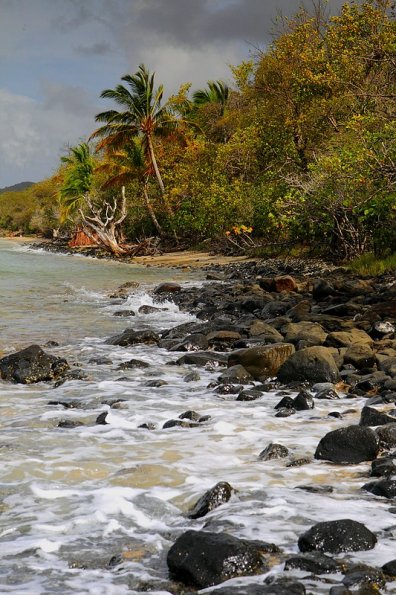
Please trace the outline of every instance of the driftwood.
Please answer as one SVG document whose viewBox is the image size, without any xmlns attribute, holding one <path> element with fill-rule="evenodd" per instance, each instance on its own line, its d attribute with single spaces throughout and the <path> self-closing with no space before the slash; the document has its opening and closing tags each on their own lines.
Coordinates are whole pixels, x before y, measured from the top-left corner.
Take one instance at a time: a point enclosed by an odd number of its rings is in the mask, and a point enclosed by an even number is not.
<svg viewBox="0 0 396 595">
<path fill-rule="evenodd" d="M 159 244 L 160 240 L 156 237 L 152 237 L 144 240 L 135 245 L 129 246 L 127 247 L 127 251 L 129 256 L 139 256 L 154 255 L 160 252 L 159 248 Z"/>
</svg>

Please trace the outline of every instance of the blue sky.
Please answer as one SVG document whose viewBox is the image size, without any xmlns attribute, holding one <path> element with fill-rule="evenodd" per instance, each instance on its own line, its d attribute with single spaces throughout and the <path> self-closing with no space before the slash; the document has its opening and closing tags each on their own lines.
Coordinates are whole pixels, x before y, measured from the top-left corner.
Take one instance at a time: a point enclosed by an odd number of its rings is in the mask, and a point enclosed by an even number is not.
<svg viewBox="0 0 396 595">
<path fill-rule="evenodd" d="M 211 79 L 230 80 L 229 64 L 236 64 L 248 57 L 253 48 L 267 44 L 279 9 L 285 14 L 295 13 L 300 0 L 0 0 L 0 188 L 26 180 L 37 181 L 51 175 L 56 169 L 66 147 L 85 139 L 95 127 L 94 115 L 108 107 L 99 97 L 102 90 L 116 85 L 126 72 L 135 72 L 141 62 L 156 72 L 157 83 L 163 82 L 168 94 L 176 91 L 181 83 L 189 82 L 197 89 Z M 336 10 L 342 2 L 338 0 L 328 0 L 330 9 Z"/>
</svg>

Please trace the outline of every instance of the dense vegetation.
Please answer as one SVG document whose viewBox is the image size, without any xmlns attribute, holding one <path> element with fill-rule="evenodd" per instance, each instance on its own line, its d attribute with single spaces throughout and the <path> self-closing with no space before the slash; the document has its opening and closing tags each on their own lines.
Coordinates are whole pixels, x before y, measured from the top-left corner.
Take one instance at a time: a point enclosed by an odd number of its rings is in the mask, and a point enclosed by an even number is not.
<svg viewBox="0 0 396 595">
<path fill-rule="evenodd" d="M 220 81 L 209 81 L 206 88 L 191 93 L 189 84 L 183 85 L 177 94 L 164 103 L 162 86 L 156 88 L 154 78 L 142 65 L 135 74 L 122 77 L 122 83 L 104 91 L 102 97 L 113 101 L 113 108 L 96 116 L 100 125 L 89 140 L 88 156 L 94 163 L 90 189 L 79 195 L 83 200 L 91 191 L 96 205 L 107 204 L 109 197 L 120 195 L 122 186 L 126 187 L 127 215 L 123 223 L 125 237 L 129 240 L 155 235 L 197 243 L 207 238 L 226 238 L 240 245 L 252 243 L 252 237 L 267 245 L 306 247 L 315 252 L 347 259 L 369 252 L 386 257 L 396 250 L 396 23 L 393 3 L 389 0 L 367 0 L 361 3 L 347 2 L 336 16 L 328 17 L 321 3 L 315 3 L 312 11 L 302 8 L 294 18 L 282 20 L 278 34 L 268 48 L 258 51 L 252 60 L 232 68 L 233 86 Z M 72 162 L 61 164 L 57 175 L 20 193 L 0 194 L 0 227 L 40 233 L 75 221 L 79 214 L 66 209 L 60 191 L 70 178 Z"/>
</svg>

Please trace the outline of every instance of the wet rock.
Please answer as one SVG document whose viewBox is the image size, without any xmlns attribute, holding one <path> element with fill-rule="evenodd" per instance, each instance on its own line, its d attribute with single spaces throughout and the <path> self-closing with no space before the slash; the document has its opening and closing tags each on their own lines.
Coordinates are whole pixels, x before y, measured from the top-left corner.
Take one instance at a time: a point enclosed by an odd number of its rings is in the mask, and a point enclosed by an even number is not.
<svg viewBox="0 0 396 595">
<path fill-rule="evenodd" d="M 393 422 L 396 422 L 396 418 L 391 416 L 384 412 L 379 411 L 372 407 L 365 406 L 362 410 L 359 424 L 362 426 L 377 426 L 389 424 Z"/>
<path fill-rule="evenodd" d="M 169 349 L 169 351 L 174 351 L 195 352 L 204 350 L 208 348 L 208 340 L 206 335 L 199 333 L 195 333 L 178 342 Z"/>
<path fill-rule="evenodd" d="M 186 585 L 204 588 L 218 584 L 234 577 L 254 574 L 265 571 L 265 565 L 259 547 L 246 540 L 241 540 L 230 535 L 190 530 L 180 536 L 169 550 L 167 557 L 167 563 L 171 576 Z"/>
<path fill-rule="evenodd" d="M 70 429 L 78 427 L 85 425 L 84 423 L 78 420 L 73 420 L 69 419 L 67 420 L 62 420 L 58 423 L 57 427 L 66 429 Z"/>
<path fill-rule="evenodd" d="M 179 292 L 180 292 L 182 288 L 180 287 L 182 286 L 177 283 L 171 282 L 166 282 L 159 284 L 154 290 L 154 294 L 174 293 Z"/>
<path fill-rule="evenodd" d="M 148 422 L 141 424 L 137 427 L 140 429 L 146 429 L 151 431 L 157 429 L 157 424 L 156 424 L 152 422 Z"/>
<path fill-rule="evenodd" d="M 301 390 L 295 398 L 293 402 L 293 406 L 296 411 L 308 410 L 314 408 L 314 400 L 310 393 L 305 390 Z"/>
<path fill-rule="evenodd" d="M 330 388 L 331 389 L 325 389 L 320 391 L 315 394 L 315 398 L 317 399 L 324 400 L 336 400 L 340 399 L 340 397 L 336 391 L 334 389 Z"/>
<path fill-rule="evenodd" d="M 293 292 L 297 290 L 297 284 L 294 278 L 288 275 L 283 276 L 278 276 L 273 279 L 270 287 L 270 291 L 274 291 L 278 293 L 283 292 Z"/>
<path fill-rule="evenodd" d="M 193 410 L 189 410 L 187 411 L 186 411 L 180 415 L 179 414 L 179 419 L 187 419 L 193 421 L 198 422 L 201 418 L 200 414 Z"/>
<path fill-rule="evenodd" d="M 299 595 L 306 595 L 306 590 L 303 584 L 293 579 L 289 579 L 282 577 L 277 577 L 271 576 L 266 579 L 264 583 L 256 584 L 248 584 L 234 587 L 228 586 L 223 588 L 217 589 L 213 592 L 217 595 Z"/>
<path fill-rule="evenodd" d="M 98 425 L 108 425 L 109 422 L 106 421 L 107 415 L 108 417 L 108 412 L 106 411 L 104 412 L 102 412 L 96 419 L 95 424 Z"/>
<path fill-rule="evenodd" d="M 144 315 L 155 313 L 162 311 L 166 311 L 169 309 L 167 308 L 163 308 L 157 307 L 150 305 L 143 305 L 139 307 L 138 312 L 140 314 L 146 314 Z"/>
<path fill-rule="evenodd" d="M 238 394 L 243 390 L 243 386 L 241 385 L 235 385 L 228 382 L 215 386 L 217 387 L 214 390 L 215 393 L 221 395 L 231 395 Z M 210 384 L 208 388 L 212 387 L 211 386 Z"/>
<path fill-rule="evenodd" d="M 373 549 L 377 541 L 376 537 L 369 529 L 359 522 L 349 519 L 343 519 L 339 520 L 331 521 L 317 523 L 299 538 L 298 542 L 298 546 L 301 552 L 316 551 L 335 553 L 368 550 Z"/>
<path fill-rule="evenodd" d="M 48 402 L 48 405 L 56 406 L 60 405 L 64 407 L 66 409 L 82 409 L 84 408 L 84 404 L 80 401 L 76 400 L 52 400 Z"/>
<path fill-rule="evenodd" d="M 166 429 L 176 427 L 190 428 L 198 426 L 197 425 L 197 423 L 191 422 L 185 420 L 179 419 L 174 419 L 166 421 L 163 425 L 161 429 Z"/>
<path fill-rule="evenodd" d="M 248 384 L 254 380 L 253 376 L 241 365 L 233 365 L 223 372 L 219 377 L 219 381 L 222 383 L 235 383 Z"/>
<path fill-rule="evenodd" d="M 276 344 L 265 345 L 236 351 L 229 355 L 228 366 L 234 366 L 238 364 L 242 365 L 256 380 L 261 380 L 275 376 L 282 364 L 288 359 L 290 355 L 294 353 L 294 346 L 286 343 L 280 343 Z"/>
<path fill-rule="evenodd" d="M 386 425 L 379 427 L 375 430 L 376 434 L 379 438 L 380 444 L 383 448 L 387 449 L 396 448 L 396 422 L 394 423 L 386 424 Z"/>
<path fill-rule="evenodd" d="M 296 486 L 296 489 L 300 489 L 306 491 L 310 493 L 317 493 L 324 494 L 331 493 L 335 490 L 332 486 L 326 485 L 299 485 L 301 486 Z"/>
<path fill-rule="evenodd" d="M 338 368 L 330 351 L 324 347 L 319 346 L 317 347 L 309 347 L 296 352 L 287 359 L 280 368 L 277 376 L 280 381 L 286 383 L 294 381 L 329 382 L 337 382 L 339 378 Z"/>
<path fill-rule="evenodd" d="M 396 480 L 388 479 L 381 479 L 381 480 L 369 483 L 364 485 L 362 489 L 371 493 L 377 496 L 385 497 L 386 498 L 391 499 L 396 497 Z"/>
<path fill-rule="evenodd" d="M 183 365 L 187 364 L 203 367 L 210 365 L 214 367 L 227 364 L 228 356 L 225 354 L 214 353 L 209 351 L 204 351 L 202 352 L 189 353 L 180 357 L 176 362 L 177 365 Z"/>
<path fill-rule="evenodd" d="M 341 413 L 337 411 L 333 411 L 335 412 L 331 412 L 327 415 L 330 417 L 332 417 L 338 419 L 342 419 L 342 417 L 343 417 Z"/>
<path fill-rule="evenodd" d="M 165 380 L 161 379 L 155 379 L 145 383 L 145 386 L 153 388 L 159 388 L 163 386 L 168 384 L 169 383 Z"/>
<path fill-rule="evenodd" d="M 118 317 L 131 317 L 135 316 L 135 312 L 132 310 L 118 310 L 113 313 L 113 316 Z"/>
<path fill-rule="evenodd" d="M 229 501 L 234 490 L 228 482 L 219 482 L 212 488 L 205 493 L 194 505 L 187 515 L 191 519 L 196 519 L 204 516 L 212 510 Z"/>
<path fill-rule="evenodd" d="M 106 399 L 102 401 L 101 402 L 102 405 L 106 405 L 114 409 L 121 409 L 125 407 L 126 406 L 127 400 L 126 399 L 118 398 L 114 398 L 112 399 Z"/>
<path fill-rule="evenodd" d="M 136 331 L 132 329 L 126 329 L 124 332 L 118 335 L 111 337 L 104 342 L 110 345 L 124 346 L 128 346 L 138 344 L 158 344 L 160 338 L 158 334 L 150 330 Z"/>
<path fill-rule="evenodd" d="M 50 348 L 58 347 L 59 345 L 60 344 L 56 341 L 52 340 L 48 340 L 45 344 L 45 347 Z"/>
<path fill-rule="evenodd" d="M 325 460 L 340 464 L 354 464 L 375 459 L 379 451 L 379 440 L 374 431 L 367 427 L 357 426 L 347 426 L 327 433 L 320 441 L 317 447 L 315 454 L 315 459 Z"/>
<path fill-rule="evenodd" d="M 344 364 L 349 364 L 353 365 L 356 369 L 361 370 L 373 367 L 376 361 L 374 352 L 368 344 L 358 344 L 356 345 L 351 345 L 347 350 L 344 355 Z"/>
<path fill-rule="evenodd" d="M 388 477 L 396 473 L 396 460 L 392 457 L 381 457 L 374 460 L 371 465 L 371 471 L 370 475 L 374 477 Z"/>
<path fill-rule="evenodd" d="M 328 555 L 318 552 L 311 552 L 313 553 L 297 554 L 287 559 L 285 563 L 285 570 L 297 569 L 316 574 L 335 573 L 339 571 L 339 564 Z"/>
<path fill-rule="evenodd" d="M 342 581 L 346 587 L 366 586 L 371 585 L 377 587 L 377 589 L 385 587 L 386 582 L 384 574 L 381 569 L 362 565 L 350 568 L 346 573 Z"/>
<path fill-rule="evenodd" d="M 303 321 L 298 323 L 290 323 L 283 326 L 281 330 L 285 338 L 284 337 L 285 342 L 297 345 L 300 341 L 304 341 L 308 343 L 308 346 L 318 346 L 323 344 L 327 337 L 327 333 L 321 325 L 307 321 Z"/>
<path fill-rule="evenodd" d="M 382 570 L 385 575 L 390 578 L 395 579 L 396 579 L 396 559 L 394 559 L 382 565 Z"/>
<path fill-rule="evenodd" d="M 200 374 L 196 371 L 192 371 L 194 372 L 191 372 L 185 376 L 184 375 L 183 381 L 187 383 L 192 382 L 196 382 L 200 380 L 201 379 Z"/>
<path fill-rule="evenodd" d="M 329 296 L 334 294 L 335 292 L 333 285 L 326 280 L 322 279 L 314 279 L 313 284 L 312 294 L 314 299 L 318 301 L 325 299 Z"/>
<path fill-rule="evenodd" d="M 253 389 L 246 389 L 244 390 L 243 390 L 239 393 L 237 398 L 236 401 L 253 401 L 263 396 L 261 392 Z"/>
<path fill-rule="evenodd" d="M 295 414 L 296 412 L 297 411 L 293 408 L 289 408 L 281 407 L 275 415 L 275 417 L 279 418 L 283 418 L 288 417 Z"/>
<path fill-rule="evenodd" d="M 353 328 L 347 331 L 332 332 L 327 336 L 325 344 L 328 346 L 339 348 L 340 347 L 348 347 L 365 344 L 365 345 L 372 346 L 373 342 L 372 338 L 364 331 L 356 328 Z"/>
<path fill-rule="evenodd" d="M 284 409 L 294 409 L 294 400 L 293 398 L 289 396 L 285 396 L 275 405 L 275 409 L 277 410 Z"/>
<path fill-rule="evenodd" d="M 272 326 L 269 324 L 257 319 L 253 321 L 249 328 L 249 336 L 252 338 L 258 338 L 262 339 L 266 343 L 278 343 L 283 341 L 283 335 Z"/>
<path fill-rule="evenodd" d="M 312 462 L 310 458 L 302 457 L 298 457 L 296 458 L 291 458 L 291 459 L 286 465 L 287 468 L 301 467 Z"/>
<path fill-rule="evenodd" d="M 109 358 L 105 357 L 94 357 L 96 358 L 91 358 L 88 362 L 89 364 L 100 365 L 110 365 L 114 362 Z"/>
<path fill-rule="evenodd" d="M 117 368 L 117 370 L 138 369 L 142 369 L 150 367 L 150 364 L 141 360 L 136 359 L 132 359 L 125 362 L 122 362 Z"/>
<path fill-rule="evenodd" d="M 391 322 L 387 321 L 379 321 L 375 323 L 373 328 L 377 335 L 381 337 L 385 335 L 392 334 L 396 332 L 396 328 Z"/>
<path fill-rule="evenodd" d="M 207 337 L 208 344 L 210 348 L 221 351 L 229 349 L 232 344 L 241 339 L 240 333 L 235 331 L 221 330 L 218 331 L 214 331 L 208 334 Z"/>
<path fill-rule="evenodd" d="M 258 456 L 259 460 L 265 461 L 287 457 L 290 451 L 284 446 L 280 444 L 274 443 L 271 442 Z"/>
<path fill-rule="evenodd" d="M 31 345 L 28 348 L 4 357 L 0 359 L 0 376 L 3 380 L 17 383 L 28 384 L 36 383 L 42 381 L 47 381 L 56 379 L 62 376 L 69 370 L 69 366 L 66 360 L 46 353 L 37 345 Z"/>
</svg>

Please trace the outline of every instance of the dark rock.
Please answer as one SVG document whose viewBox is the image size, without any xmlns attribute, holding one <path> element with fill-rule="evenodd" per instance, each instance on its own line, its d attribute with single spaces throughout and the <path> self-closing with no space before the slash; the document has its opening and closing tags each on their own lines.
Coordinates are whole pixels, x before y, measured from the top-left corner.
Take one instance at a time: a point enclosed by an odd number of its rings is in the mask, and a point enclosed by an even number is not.
<svg viewBox="0 0 396 595">
<path fill-rule="evenodd" d="M 237 398 L 236 401 L 252 401 L 256 400 L 261 397 L 262 397 L 262 393 L 259 391 L 252 389 L 245 389 L 239 393 Z"/>
<path fill-rule="evenodd" d="M 141 424 L 137 427 L 140 429 L 155 430 L 157 429 L 157 425 L 154 423 L 150 422 L 146 422 L 146 423 Z"/>
<path fill-rule="evenodd" d="M 275 577 L 271 576 L 266 579 L 264 584 L 252 584 L 250 583 L 242 586 L 229 586 L 215 590 L 212 594 L 221 595 L 302 595 L 306 595 L 306 590 L 303 584 L 295 580 L 282 577 Z"/>
<path fill-rule="evenodd" d="M 394 559 L 382 565 L 382 570 L 385 575 L 393 579 L 396 579 L 396 559 Z"/>
<path fill-rule="evenodd" d="M 339 571 L 339 564 L 329 556 L 318 552 L 311 552 L 313 553 L 296 554 L 285 561 L 285 569 L 286 571 L 294 568 L 315 574 L 335 573 Z"/>
<path fill-rule="evenodd" d="M 180 357 L 176 362 L 177 365 L 183 365 L 187 364 L 199 366 L 204 367 L 208 365 L 214 367 L 227 364 L 228 356 L 224 354 L 209 352 L 211 351 L 205 351 L 201 352 L 189 353 Z"/>
<path fill-rule="evenodd" d="M 229 395 L 238 394 L 243 390 L 243 386 L 241 385 L 236 385 L 229 383 L 225 383 L 217 386 L 214 390 L 215 394 L 225 395 Z"/>
<path fill-rule="evenodd" d="M 143 305 L 139 307 L 138 312 L 140 314 L 145 314 L 145 315 L 159 312 L 168 310 L 167 308 L 163 308 L 157 307 L 150 305 Z"/>
<path fill-rule="evenodd" d="M 102 365 L 110 365 L 114 362 L 110 359 L 105 357 L 98 357 L 96 358 L 91 358 L 88 362 L 89 364 Z"/>
<path fill-rule="evenodd" d="M 294 400 L 293 398 L 289 396 L 285 396 L 275 405 L 275 409 L 277 410 L 282 409 L 294 409 Z"/>
<path fill-rule="evenodd" d="M 323 279 L 315 279 L 313 283 L 313 288 L 312 292 L 314 300 L 320 301 L 335 293 L 334 287 L 327 281 Z"/>
<path fill-rule="evenodd" d="M 305 390 L 303 390 L 299 392 L 299 393 L 295 398 L 293 402 L 293 406 L 296 411 L 308 410 L 314 408 L 314 400 L 312 396 Z"/>
<path fill-rule="evenodd" d="M 283 418 L 288 417 L 295 414 L 296 412 L 297 411 L 293 408 L 279 408 L 277 414 L 276 412 L 275 417 L 279 418 Z"/>
<path fill-rule="evenodd" d="M 324 347 L 319 346 L 317 347 L 311 347 L 298 351 L 289 357 L 280 368 L 277 376 L 280 381 L 286 383 L 294 381 L 329 382 L 337 382 L 339 379 L 339 372 L 335 361 L 330 351 Z"/>
<path fill-rule="evenodd" d="M 196 427 L 197 425 L 196 423 L 190 422 L 184 420 L 178 419 L 173 419 L 167 421 L 163 424 L 162 429 L 166 429 L 174 427 L 180 427 L 187 428 Z"/>
<path fill-rule="evenodd" d="M 315 394 L 315 398 L 320 399 L 332 400 L 336 400 L 340 399 L 340 397 L 337 392 L 333 389 L 325 389 L 320 391 Z"/>
<path fill-rule="evenodd" d="M 195 333 L 178 342 L 169 349 L 169 351 L 174 351 L 195 352 L 204 350 L 208 348 L 208 340 L 206 335 L 199 333 Z"/>
<path fill-rule="evenodd" d="M 190 382 L 196 382 L 200 380 L 201 379 L 200 375 L 197 371 L 193 371 L 186 375 L 183 379 L 183 381 L 187 383 Z"/>
<path fill-rule="evenodd" d="M 76 400 L 61 400 L 63 401 L 56 400 L 52 400 L 48 402 L 48 405 L 56 406 L 59 405 L 63 406 L 66 409 L 82 409 L 84 408 L 84 404 L 80 401 Z"/>
<path fill-rule="evenodd" d="M 396 419 L 384 412 L 379 411 L 371 407 L 364 406 L 362 410 L 359 424 L 362 426 L 377 426 L 389 424 L 396 421 Z"/>
<path fill-rule="evenodd" d="M 85 425 L 83 422 L 76 420 L 72 420 L 68 419 L 70 420 L 62 420 L 58 423 L 57 427 L 61 428 L 70 429 L 78 427 Z"/>
<path fill-rule="evenodd" d="M 286 465 L 287 468 L 291 468 L 298 467 L 308 464 L 312 463 L 311 459 L 302 457 L 300 458 L 294 458 L 289 461 Z"/>
<path fill-rule="evenodd" d="M 260 380 L 275 376 L 281 366 L 289 357 L 294 351 L 294 346 L 286 343 L 274 343 L 276 344 L 265 345 L 239 350 L 231 353 L 228 359 L 228 366 L 242 365 L 256 380 Z"/>
<path fill-rule="evenodd" d="M 357 426 L 350 426 L 332 431 L 326 434 L 320 441 L 316 450 L 315 455 L 316 459 L 326 460 L 340 464 L 354 464 L 375 459 L 379 451 L 379 440 L 374 431 L 367 427 Z"/>
<path fill-rule="evenodd" d="M 210 420 L 211 418 L 211 416 L 209 415 L 203 415 L 205 416 L 201 416 L 198 421 L 200 422 L 198 423 L 204 423 Z"/>
<path fill-rule="evenodd" d="M 396 480 L 386 479 L 382 479 L 380 480 L 366 484 L 361 488 L 375 495 L 391 499 L 396 497 Z"/>
<path fill-rule="evenodd" d="M 219 381 L 222 383 L 236 383 L 247 384 L 254 380 L 253 379 L 252 375 L 241 365 L 233 365 L 223 372 L 219 377 Z"/>
<path fill-rule="evenodd" d="M 201 518 L 209 512 L 224 503 L 228 502 L 232 495 L 233 489 L 229 483 L 225 482 L 219 482 L 212 488 L 205 493 L 195 504 L 188 514 L 188 518 L 193 519 Z"/>
<path fill-rule="evenodd" d="M 103 412 L 97 417 L 95 422 L 97 426 L 98 425 L 108 425 L 108 423 L 106 420 L 108 413 L 106 410 L 105 412 Z"/>
<path fill-rule="evenodd" d="M 101 402 L 101 404 L 106 405 L 114 409 L 118 409 L 122 408 L 127 401 L 126 399 L 118 398 L 115 398 L 111 399 L 105 399 L 105 400 Z"/>
<path fill-rule="evenodd" d="M 318 551 L 333 553 L 347 552 L 373 549 L 377 541 L 376 536 L 362 524 L 356 521 L 348 519 L 338 520 L 318 523 L 312 527 L 304 534 L 299 538 L 298 543 L 299 548 L 301 552 Z"/>
<path fill-rule="evenodd" d="M 390 449 L 396 447 L 396 423 L 392 423 L 376 428 L 375 432 L 378 437 L 380 441 L 381 446 L 386 449 Z"/>
<path fill-rule="evenodd" d="M 274 443 L 270 443 L 258 456 L 259 460 L 265 461 L 288 457 L 289 451 L 284 445 Z"/>
<path fill-rule="evenodd" d="M 234 577 L 254 574 L 265 571 L 262 555 L 259 548 L 248 541 L 238 539 L 230 535 L 190 530 L 180 536 L 168 552 L 167 561 L 170 574 L 185 585 L 203 588 L 218 584 Z"/>
<path fill-rule="evenodd" d="M 45 347 L 50 348 L 58 347 L 59 345 L 60 344 L 56 341 L 52 340 L 48 340 L 45 344 Z"/>
<path fill-rule="evenodd" d="M 201 416 L 197 412 L 192 410 L 187 410 L 189 411 L 186 411 L 180 415 L 179 414 L 179 419 L 186 419 L 197 422 L 201 419 Z"/>
<path fill-rule="evenodd" d="M 347 587 L 365 586 L 372 585 L 378 588 L 384 588 L 386 583 L 384 574 L 381 569 L 362 565 L 353 567 L 347 571 L 343 580 L 344 585 Z"/>
<path fill-rule="evenodd" d="M 338 419 L 342 419 L 342 417 L 343 417 L 341 413 L 337 411 L 333 411 L 335 412 L 331 412 L 327 415 L 330 417 L 332 417 Z"/>
<path fill-rule="evenodd" d="M 306 491 L 310 493 L 332 493 L 334 490 L 332 486 L 326 485 L 299 485 L 301 486 L 296 486 L 296 489 L 300 489 Z"/>
<path fill-rule="evenodd" d="M 178 283 L 170 282 L 166 282 L 159 284 L 154 290 L 154 294 L 173 293 L 180 292 L 182 288 L 181 287 Z"/>
<path fill-rule="evenodd" d="M 135 316 L 135 312 L 132 310 L 118 310 L 113 313 L 113 316 L 118 317 L 130 317 Z"/>
<path fill-rule="evenodd" d="M 396 473 L 396 462 L 394 458 L 390 457 L 382 457 L 372 461 L 371 468 L 371 476 L 376 477 L 388 477 Z"/>
<path fill-rule="evenodd" d="M 136 331 L 132 329 L 127 329 L 122 333 L 112 337 L 106 340 L 105 343 L 110 345 L 127 346 L 144 343 L 145 344 L 158 344 L 160 338 L 158 334 L 150 330 Z"/>
<path fill-rule="evenodd" d="M 118 366 L 117 370 L 135 369 L 139 369 L 146 368 L 150 367 L 150 364 L 141 360 L 135 359 L 131 359 L 131 360 L 124 362 L 123 362 Z"/>
<path fill-rule="evenodd" d="M 168 382 L 162 379 L 154 379 L 156 380 L 152 380 L 145 383 L 145 386 L 153 388 L 159 388 L 163 386 L 168 384 Z"/>
<path fill-rule="evenodd" d="M 52 380 L 64 375 L 69 369 L 69 365 L 65 359 L 46 354 L 38 345 L 31 345 L 28 348 L 4 357 L 0 359 L 0 376 L 3 380 L 17 383 L 28 384 Z"/>
</svg>

